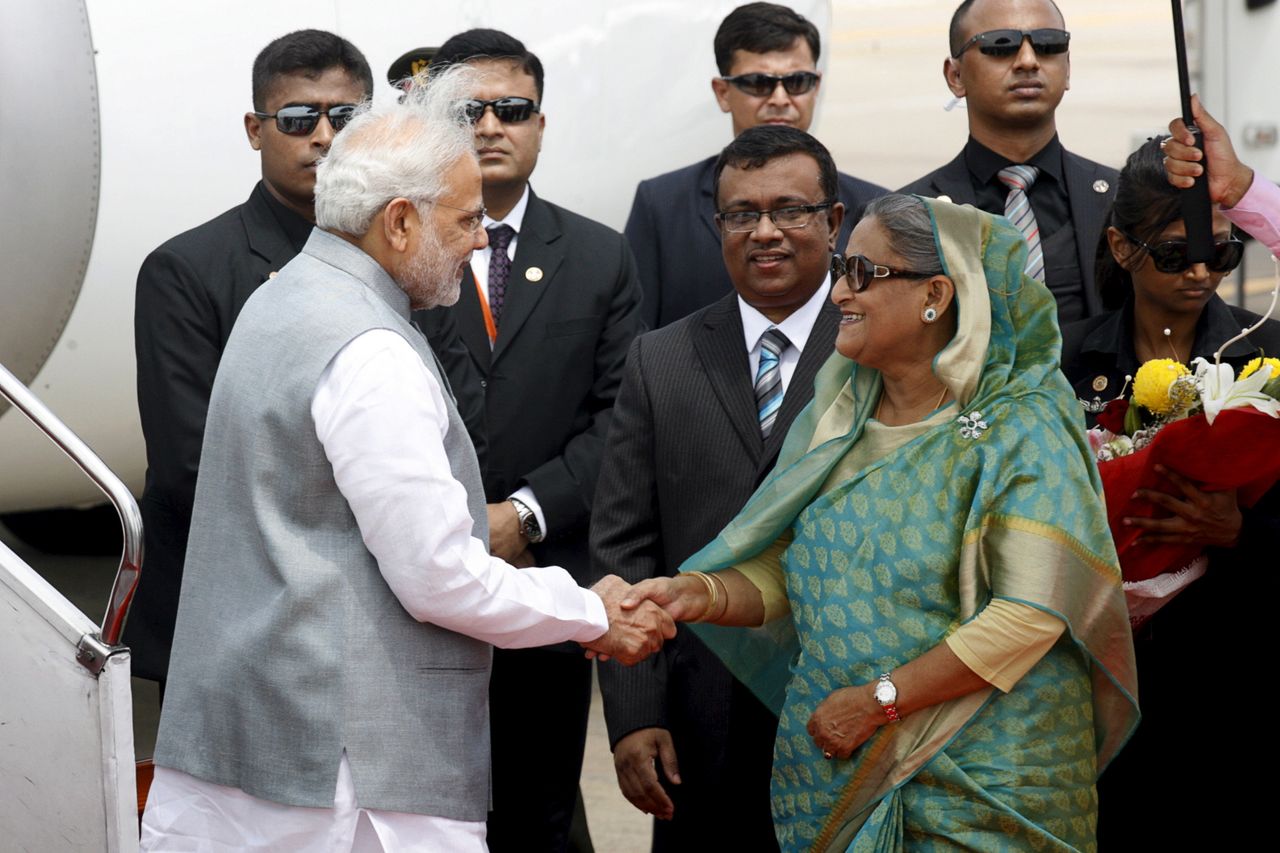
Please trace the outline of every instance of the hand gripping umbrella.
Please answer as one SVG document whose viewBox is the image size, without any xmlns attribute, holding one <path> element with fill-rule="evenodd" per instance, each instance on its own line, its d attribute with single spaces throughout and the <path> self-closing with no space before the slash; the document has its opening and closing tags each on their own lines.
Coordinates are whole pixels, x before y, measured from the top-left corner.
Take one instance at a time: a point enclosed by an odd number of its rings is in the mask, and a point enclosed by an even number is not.
<svg viewBox="0 0 1280 853">
<path fill-rule="evenodd" d="M 1193 187 L 1181 190 L 1181 206 L 1188 245 L 1188 259 L 1192 262 L 1208 262 L 1213 257 L 1212 210 L 1208 186 L 1208 162 L 1202 159 L 1203 172 L 1194 179 Z M 1196 146 L 1203 154 L 1204 144 L 1200 130 L 1194 122 L 1191 105 L 1191 94 L 1181 0 L 1171 0 L 1173 16 L 1174 37 L 1183 122 L 1194 137 Z"/>
</svg>

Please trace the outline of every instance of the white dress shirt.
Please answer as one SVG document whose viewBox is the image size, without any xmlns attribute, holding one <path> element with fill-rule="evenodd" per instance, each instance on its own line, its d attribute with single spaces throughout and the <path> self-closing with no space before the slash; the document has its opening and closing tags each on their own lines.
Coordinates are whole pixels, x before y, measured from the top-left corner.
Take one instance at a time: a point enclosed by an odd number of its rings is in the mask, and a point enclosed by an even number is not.
<svg viewBox="0 0 1280 853">
<path fill-rule="evenodd" d="M 738 301 L 742 319 L 745 347 L 748 353 L 751 381 L 755 381 L 759 365 L 761 350 L 761 337 L 771 328 L 777 328 L 786 336 L 790 344 L 779 356 L 779 368 L 782 387 L 785 393 L 805 345 L 824 303 L 830 296 L 830 278 L 829 273 L 809 300 L 780 323 L 775 324 L 739 296 Z"/>
<path fill-rule="evenodd" d="M 336 484 L 350 506 L 365 543 L 396 598 L 412 616 L 501 647 L 530 647 L 565 641 L 590 641 L 609 627 L 603 603 L 596 594 L 579 587 L 562 567 L 516 569 L 489 555 L 483 543 L 473 535 L 464 486 L 453 477 L 442 441 L 449 427 L 442 388 L 409 343 L 395 332 L 378 328 L 356 337 L 335 356 L 320 378 L 310 407 L 317 435 L 332 466 Z M 293 807 L 274 803 L 167 768 L 157 768 L 144 819 L 143 849 L 170 849 L 181 838 L 184 849 L 337 850 L 484 850 L 484 823 L 359 808 L 344 752 L 339 765 L 333 810 Z"/>
<path fill-rule="evenodd" d="M 481 224 L 486 230 L 495 225 L 505 224 L 511 227 L 515 233 L 507 248 L 508 259 L 514 261 L 518 241 L 528 203 L 530 191 L 527 183 L 518 202 L 502 220 L 495 220 L 486 214 Z M 487 245 L 484 249 L 473 252 L 470 262 L 472 273 L 479 287 L 479 292 L 484 294 L 487 301 L 488 292 L 488 277 L 493 248 Z M 544 514 L 536 497 L 529 486 L 523 486 L 510 496 L 524 503 L 533 513 L 544 536 L 549 533 Z"/>
</svg>

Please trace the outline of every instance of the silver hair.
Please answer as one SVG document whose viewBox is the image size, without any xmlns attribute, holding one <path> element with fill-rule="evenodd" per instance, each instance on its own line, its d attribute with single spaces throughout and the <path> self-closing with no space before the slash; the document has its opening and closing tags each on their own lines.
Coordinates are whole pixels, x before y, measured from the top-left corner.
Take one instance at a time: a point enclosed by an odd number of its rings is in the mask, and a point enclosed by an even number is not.
<svg viewBox="0 0 1280 853">
<path fill-rule="evenodd" d="M 414 86 L 400 103 L 362 104 L 354 117 L 334 139 L 328 153 L 318 166 L 315 194 L 316 224 L 322 228 L 362 237 L 379 211 L 394 198 L 404 197 L 418 204 L 442 193 L 444 173 L 462 156 L 475 156 L 472 128 L 463 111 L 463 103 L 474 89 L 476 72 L 465 66 L 458 66 L 433 72 L 427 84 Z"/>
<path fill-rule="evenodd" d="M 876 198 L 865 207 L 863 218 L 874 218 L 888 236 L 894 252 L 901 257 L 906 268 L 928 274 L 942 274 L 943 270 L 935 238 L 931 217 L 923 202 L 913 196 L 903 194 L 891 193 Z"/>
</svg>

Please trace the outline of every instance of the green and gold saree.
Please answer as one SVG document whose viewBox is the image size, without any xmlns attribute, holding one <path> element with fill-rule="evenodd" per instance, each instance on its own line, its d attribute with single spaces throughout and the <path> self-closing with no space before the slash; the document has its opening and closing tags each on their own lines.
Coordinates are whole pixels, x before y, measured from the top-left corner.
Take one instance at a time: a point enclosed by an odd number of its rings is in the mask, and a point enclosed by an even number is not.
<svg viewBox="0 0 1280 853">
<path fill-rule="evenodd" d="M 964 207 L 927 200 L 944 269 L 957 285 L 958 334 L 934 360 L 934 370 L 959 401 L 898 441 L 883 443 L 865 429 L 880 394 L 880 375 L 835 354 L 815 380 L 815 399 L 791 429 L 775 470 L 723 533 L 681 569 L 715 572 L 758 557 L 777 542 L 791 540 L 781 555 L 791 613 L 758 629 L 696 628 L 734 673 L 780 714 L 771 787 L 775 827 L 784 850 L 1085 850 L 1094 848 L 1097 776 L 1138 722 L 1132 645 L 1117 563 L 1101 500 L 1100 484 L 1072 391 L 1058 369 L 1060 341 L 1053 298 L 1042 284 L 1022 275 L 1027 247 L 1007 221 Z M 825 760 L 804 727 L 819 702 L 836 689 L 873 680 L 923 654 L 981 611 L 995 597 L 1051 612 L 1068 626 L 1061 639 L 1008 694 L 991 688 L 914 713 L 896 725 L 885 725 L 847 760 Z"/>
</svg>

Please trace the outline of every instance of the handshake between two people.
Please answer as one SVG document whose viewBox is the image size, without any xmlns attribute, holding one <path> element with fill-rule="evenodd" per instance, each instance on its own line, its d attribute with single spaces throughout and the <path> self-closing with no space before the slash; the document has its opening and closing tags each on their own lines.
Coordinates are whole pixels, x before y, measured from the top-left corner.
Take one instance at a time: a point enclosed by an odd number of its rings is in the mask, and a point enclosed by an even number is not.
<svg viewBox="0 0 1280 853">
<path fill-rule="evenodd" d="M 673 638 L 676 632 L 675 621 L 713 621 L 724 613 L 715 614 L 708 612 L 715 608 L 716 600 L 704 588 L 704 583 L 686 576 L 674 578 L 653 578 L 631 585 L 615 575 L 608 575 L 590 588 L 602 598 L 610 624 L 608 630 L 595 640 L 581 644 L 587 651 L 585 656 L 603 661 L 613 658 L 628 666 L 638 663 L 660 649 L 664 641 Z"/>
</svg>

